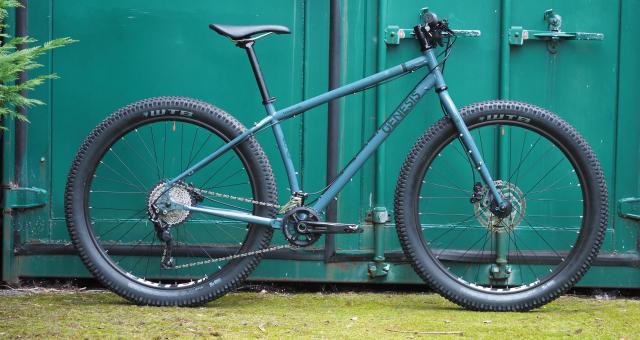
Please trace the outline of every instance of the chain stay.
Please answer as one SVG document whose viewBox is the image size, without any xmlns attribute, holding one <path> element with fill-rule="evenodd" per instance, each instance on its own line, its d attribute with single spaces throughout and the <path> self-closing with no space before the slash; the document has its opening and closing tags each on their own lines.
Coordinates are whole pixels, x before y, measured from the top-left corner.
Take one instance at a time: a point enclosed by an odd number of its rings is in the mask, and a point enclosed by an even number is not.
<svg viewBox="0 0 640 340">
<path fill-rule="evenodd" d="M 189 268 L 223 261 L 236 259 L 265 253 L 282 249 L 292 249 L 296 248 L 289 244 L 284 245 L 280 245 L 245 253 L 231 255 L 224 257 L 193 262 L 180 265 L 175 265 L 172 269 L 178 269 Z M 271 207 L 277 209 L 282 209 L 283 207 L 279 205 L 255 200 L 247 198 L 234 196 L 197 188 L 178 183 L 173 184 L 186 190 L 189 190 L 201 195 L 205 194 L 220 198 L 235 200 L 243 202 L 262 206 Z"/>
</svg>

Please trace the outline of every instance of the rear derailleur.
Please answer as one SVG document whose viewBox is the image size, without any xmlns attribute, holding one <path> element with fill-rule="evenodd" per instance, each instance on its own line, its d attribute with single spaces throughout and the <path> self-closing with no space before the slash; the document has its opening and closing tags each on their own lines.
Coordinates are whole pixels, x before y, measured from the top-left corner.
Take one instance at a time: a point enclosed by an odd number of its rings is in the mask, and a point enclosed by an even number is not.
<svg viewBox="0 0 640 340">
<path fill-rule="evenodd" d="M 165 244 L 162 255 L 161 260 L 161 269 L 170 269 L 175 268 L 176 262 L 172 255 L 174 244 L 171 234 L 171 226 L 160 222 L 154 222 L 154 226 L 156 230 L 156 235 L 159 240 Z"/>
</svg>

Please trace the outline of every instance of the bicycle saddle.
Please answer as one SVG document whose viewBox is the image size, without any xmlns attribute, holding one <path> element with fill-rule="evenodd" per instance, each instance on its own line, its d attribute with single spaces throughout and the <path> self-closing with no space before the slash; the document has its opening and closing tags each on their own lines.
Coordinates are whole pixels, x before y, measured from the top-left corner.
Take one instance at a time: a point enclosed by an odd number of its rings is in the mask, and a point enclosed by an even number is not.
<svg viewBox="0 0 640 340">
<path fill-rule="evenodd" d="M 266 25 L 244 26 L 221 25 L 217 24 L 210 24 L 209 27 L 216 32 L 224 36 L 226 36 L 234 40 L 239 40 L 248 38 L 253 35 L 259 33 L 265 33 L 269 32 L 279 34 L 290 34 L 290 29 L 284 26 L 276 25 Z"/>
</svg>

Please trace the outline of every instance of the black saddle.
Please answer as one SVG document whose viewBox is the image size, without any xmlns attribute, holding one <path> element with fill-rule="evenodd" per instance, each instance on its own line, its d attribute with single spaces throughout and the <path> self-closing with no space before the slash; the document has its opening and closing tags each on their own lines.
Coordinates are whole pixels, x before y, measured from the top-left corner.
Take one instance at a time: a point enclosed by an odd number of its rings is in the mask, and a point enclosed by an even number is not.
<svg viewBox="0 0 640 340">
<path fill-rule="evenodd" d="M 263 33 L 290 34 L 290 29 L 284 26 L 276 25 L 266 25 L 244 26 L 236 26 L 226 25 L 210 24 L 209 27 L 216 32 L 224 36 L 226 36 L 234 40 L 239 40 L 246 39 L 250 37 L 255 34 Z"/>
</svg>

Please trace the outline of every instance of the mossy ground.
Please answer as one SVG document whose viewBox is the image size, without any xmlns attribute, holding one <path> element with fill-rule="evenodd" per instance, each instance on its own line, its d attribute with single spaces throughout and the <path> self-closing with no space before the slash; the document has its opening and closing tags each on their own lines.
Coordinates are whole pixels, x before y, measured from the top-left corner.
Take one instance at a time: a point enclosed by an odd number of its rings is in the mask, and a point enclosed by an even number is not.
<svg viewBox="0 0 640 340">
<path fill-rule="evenodd" d="M 398 331 L 462 331 L 464 335 L 438 335 L 440 337 L 503 338 L 583 337 L 592 338 L 640 338 L 640 300 L 631 299 L 599 300 L 592 298 L 565 296 L 544 307 L 528 313 L 487 313 L 466 311 L 433 294 L 419 293 L 343 293 L 331 294 L 309 293 L 233 293 L 199 308 L 164 308 L 135 306 L 108 292 L 57 292 L 0 296 L 0 338 L 99 338 L 103 337 L 156 339 L 185 337 L 232 338 L 417 338 L 434 336 L 393 332 Z"/>
</svg>

